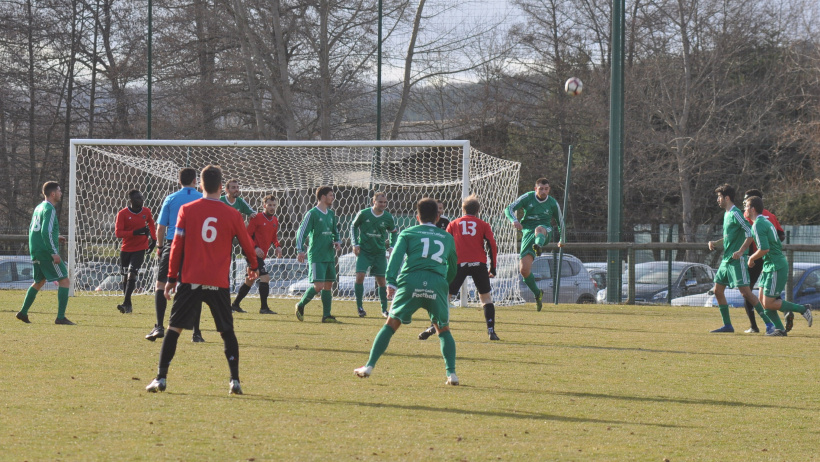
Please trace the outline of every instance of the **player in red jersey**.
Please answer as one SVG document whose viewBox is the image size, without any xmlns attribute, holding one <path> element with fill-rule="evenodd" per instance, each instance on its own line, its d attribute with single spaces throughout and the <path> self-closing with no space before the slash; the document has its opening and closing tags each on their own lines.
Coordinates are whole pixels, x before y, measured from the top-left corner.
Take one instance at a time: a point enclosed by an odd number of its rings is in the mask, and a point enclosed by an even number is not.
<svg viewBox="0 0 820 462">
<path fill-rule="evenodd" d="M 192 329 L 202 308 L 202 302 L 208 304 L 217 328 L 223 339 L 231 376 L 229 394 L 242 394 L 238 372 L 239 349 L 233 326 L 233 316 L 230 308 L 229 273 L 232 256 L 233 237 L 237 238 L 250 264 L 249 277 L 256 278 L 257 267 L 253 243 L 247 233 L 241 214 L 219 200 L 222 180 L 222 171 L 219 167 L 209 165 L 202 170 L 200 177 L 201 188 L 205 193 L 204 198 L 185 204 L 180 208 L 170 255 L 168 278 L 164 293 L 167 300 L 175 292 L 168 328 L 161 348 L 157 377 L 145 388 L 149 392 L 165 391 L 167 372 L 175 353 L 178 339 L 182 329 Z"/>
<path fill-rule="evenodd" d="M 129 206 L 119 211 L 116 217 L 115 226 L 115 234 L 117 238 L 122 239 L 122 243 L 120 255 L 120 263 L 124 296 L 124 302 L 116 307 L 122 313 L 132 313 L 131 295 L 135 289 L 138 273 L 144 261 L 146 254 L 150 254 L 156 245 L 157 240 L 155 223 L 150 209 L 144 206 L 144 199 L 142 193 L 135 189 L 128 191 Z"/>
<path fill-rule="evenodd" d="M 451 298 L 458 294 L 467 276 L 472 277 L 478 291 L 480 300 L 482 304 L 490 340 L 500 340 L 494 331 L 495 309 L 492 301 L 490 279 L 496 275 L 497 253 L 497 245 L 491 228 L 489 224 L 478 218 L 481 206 L 478 198 L 474 195 L 469 195 L 462 203 L 463 216 L 450 222 L 445 229 L 454 237 L 458 261 L 458 269 L 454 280 L 450 283 L 449 292 Z M 432 326 L 418 335 L 420 340 L 425 340 L 435 333 L 435 327 Z M 489 249 L 490 267 L 487 267 L 487 248 Z"/>
<path fill-rule="evenodd" d="M 279 223 L 276 216 L 277 200 L 275 196 L 270 195 L 264 198 L 264 213 L 255 215 L 248 221 L 247 232 L 255 246 L 255 254 L 258 265 L 259 278 L 255 279 L 246 276 L 245 282 L 240 289 L 231 307 L 234 312 L 245 312 L 240 308 L 240 303 L 249 292 L 254 282 L 258 281 L 260 299 L 261 303 L 260 314 L 277 314 L 267 306 L 270 276 L 266 270 L 264 260 L 271 245 L 274 245 L 277 258 L 282 258 L 282 251 L 277 235 L 279 227 Z"/>
</svg>

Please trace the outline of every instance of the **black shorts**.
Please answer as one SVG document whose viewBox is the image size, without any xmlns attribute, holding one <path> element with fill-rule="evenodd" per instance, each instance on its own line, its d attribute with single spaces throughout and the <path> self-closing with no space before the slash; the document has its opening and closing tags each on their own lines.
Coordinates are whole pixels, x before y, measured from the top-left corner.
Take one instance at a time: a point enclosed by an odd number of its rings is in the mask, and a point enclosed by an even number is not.
<svg viewBox="0 0 820 462">
<path fill-rule="evenodd" d="M 471 276 L 479 294 L 485 294 L 490 293 L 491 289 L 490 280 L 486 263 L 463 263 L 459 265 L 454 280 L 450 283 L 449 292 L 452 296 L 458 294 L 461 287 L 467 276 Z"/>
<path fill-rule="evenodd" d="M 180 283 L 177 287 L 177 292 L 174 297 L 170 315 L 169 326 L 184 329 L 193 329 L 197 315 L 201 311 L 203 302 L 209 306 L 218 332 L 227 332 L 233 330 L 233 321 L 230 294 L 227 288 Z"/>
<path fill-rule="evenodd" d="M 136 272 L 142 267 L 145 259 L 145 250 L 140 250 L 132 252 L 120 251 L 120 265 L 122 274 L 128 273 L 129 271 Z"/>
<path fill-rule="evenodd" d="M 261 277 L 261 276 L 269 274 L 266 269 L 265 267 L 265 263 L 264 258 L 258 257 L 257 255 L 257 264 L 258 268 L 257 271 L 259 276 Z M 249 266 L 247 267 L 250 268 L 250 261 L 248 261 Z"/>
<path fill-rule="evenodd" d="M 169 269 L 169 265 L 171 248 L 171 241 L 166 241 L 165 245 L 162 248 L 162 252 L 160 256 L 158 272 L 157 277 L 158 282 L 166 283 Z"/>
</svg>

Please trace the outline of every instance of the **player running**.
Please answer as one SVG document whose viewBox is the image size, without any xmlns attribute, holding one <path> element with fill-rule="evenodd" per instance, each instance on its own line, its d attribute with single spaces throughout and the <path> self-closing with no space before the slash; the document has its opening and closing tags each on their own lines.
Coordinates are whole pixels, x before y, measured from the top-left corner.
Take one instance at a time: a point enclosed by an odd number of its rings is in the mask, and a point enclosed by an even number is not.
<svg viewBox="0 0 820 462">
<path fill-rule="evenodd" d="M 179 211 L 175 236 L 172 244 L 164 296 L 168 299 L 175 293 L 168 327 L 160 353 L 157 377 L 145 388 L 149 392 L 165 391 L 168 369 L 176 351 L 177 342 L 182 329 L 191 329 L 199 318 L 203 301 L 208 305 L 224 343 L 224 350 L 230 370 L 229 394 L 242 394 L 238 373 L 239 355 L 238 341 L 234 332 L 228 278 L 232 256 L 233 238 L 237 238 L 249 263 L 249 276 L 256 278 L 256 253 L 241 216 L 238 212 L 218 200 L 222 179 L 222 170 L 218 167 L 209 165 L 202 170 L 200 184 L 205 193 L 205 197 L 182 206 Z"/>
<path fill-rule="evenodd" d="M 59 223 L 55 205 L 61 201 L 63 195 L 59 184 L 54 181 L 47 181 L 41 189 L 45 200 L 34 209 L 29 230 L 29 249 L 34 268 L 33 283 L 28 289 L 21 309 L 16 315 L 17 319 L 25 323 L 30 323 L 27 313 L 39 292 L 47 282 L 58 281 L 58 310 L 55 324 L 66 325 L 76 325 L 65 317 L 70 284 L 67 267 L 60 257 L 58 243 L 64 241 L 63 237 L 59 236 Z"/>
<path fill-rule="evenodd" d="M 307 259 L 309 266 L 309 280 L 311 285 L 297 304 L 295 312 L 299 322 L 304 320 L 304 308 L 317 293 L 321 293 L 321 297 L 323 309 L 322 323 L 337 323 L 336 318 L 331 315 L 332 301 L 331 289 L 336 277 L 335 261 L 336 251 L 342 250 L 339 239 L 338 222 L 334 212 L 330 208 L 336 196 L 330 186 L 322 186 L 316 190 L 317 205 L 308 211 L 299 227 L 297 234 L 296 246 L 298 251 L 297 259 L 301 264 Z M 305 246 L 309 240 L 309 244 L 306 254 Z"/>
<path fill-rule="evenodd" d="M 393 298 L 393 305 L 385 324 L 375 337 L 367 364 L 354 370 L 354 374 L 362 378 L 369 377 L 379 358 L 387 348 L 393 335 L 402 324 L 409 324 L 414 313 L 419 309 L 425 309 L 436 326 L 439 335 L 441 351 L 445 364 L 448 385 L 459 385 L 459 380 L 455 372 L 456 346 L 449 328 L 449 311 L 447 295 L 448 285 L 456 275 L 457 259 L 453 236 L 435 226 L 439 216 L 434 199 L 424 198 L 417 203 L 417 219 L 420 224 L 404 230 L 399 235 L 387 268 L 388 298 Z"/>
<path fill-rule="evenodd" d="M 387 318 L 388 312 L 388 304 L 385 274 L 387 266 L 386 252 L 393 248 L 398 234 L 398 230 L 392 215 L 386 211 L 387 199 L 385 192 L 374 192 L 372 202 L 372 207 L 361 210 L 355 217 L 350 228 L 350 234 L 354 253 L 356 257 L 356 278 L 354 288 L 357 310 L 360 317 L 367 316 L 363 307 L 364 279 L 368 270 L 374 278 L 376 283 L 381 306 L 382 315 Z M 390 247 L 386 246 L 389 237 Z"/>
<path fill-rule="evenodd" d="M 517 230 L 522 231 L 522 238 L 520 250 L 520 272 L 526 284 L 535 296 L 537 311 L 541 311 L 543 294 L 536 284 L 535 278 L 531 271 L 533 262 L 536 256 L 540 256 L 543 246 L 553 240 L 557 242 L 560 241 L 560 226 L 562 219 L 560 208 L 556 199 L 549 195 L 550 189 L 550 182 L 545 178 L 538 178 L 535 183 L 535 189 L 521 196 L 505 209 L 505 214 Z M 522 217 L 519 222 L 516 212 L 523 209 Z M 553 228 L 552 221 L 556 223 Z"/>
<path fill-rule="evenodd" d="M 131 295 L 135 289 L 138 273 L 144 262 L 146 255 L 151 253 L 155 247 L 157 242 L 156 229 L 150 208 L 144 206 L 144 199 L 142 194 L 139 190 L 133 189 L 128 192 L 129 205 L 118 212 L 115 223 L 115 236 L 122 240 L 120 255 L 120 272 L 123 278 L 123 285 L 124 299 L 122 304 L 117 305 L 117 309 L 123 314 L 132 312 Z"/>
<path fill-rule="evenodd" d="M 762 258 L 762 273 L 759 288 L 760 298 L 769 317 L 775 325 L 775 329 L 771 332 L 767 332 L 767 336 L 787 336 L 786 330 L 780 320 L 777 310 L 801 313 L 811 328 L 813 320 L 811 304 L 801 305 L 786 301 L 781 299 L 781 294 L 785 288 L 788 278 L 788 263 L 782 252 L 781 242 L 774 226 L 762 213 L 764 209 L 762 197 L 754 196 L 744 200 L 745 208 L 749 216 L 753 221 L 752 230 L 757 249 L 748 259 L 748 264 L 750 268 L 761 264 L 756 261 Z"/>
<path fill-rule="evenodd" d="M 249 293 L 254 281 L 258 281 L 260 299 L 261 305 L 260 314 L 277 314 L 269 308 L 267 302 L 269 291 L 270 276 L 265 268 L 265 257 L 272 244 L 275 248 L 276 258 L 282 258 L 282 250 L 277 235 L 279 227 L 278 219 L 275 215 L 277 207 L 277 200 L 275 196 L 270 195 L 264 198 L 264 213 L 255 215 L 249 222 L 247 226 L 247 232 L 255 245 L 255 254 L 258 266 L 258 278 L 246 277 L 245 282 L 241 287 L 231 307 L 232 311 L 243 313 L 240 304 L 243 298 Z"/>
<path fill-rule="evenodd" d="M 482 304 L 490 340 L 500 340 L 494 329 L 495 315 L 495 307 L 492 301 L 490 278 L 496 276 L 497 256 L 497 245 L 490 225 L 478 217 L 481 207 L 480 202 L 474 194 L 464 199 L 462 206 L 463 216 L 453 221 L 448 225 L 447 230 L 454 238 L 458 260 L 458 269 L 454 280 L 450 283 L 449 292 L 451 300 L 458 294 L 467 276 L 471 276 L 479 294 L 479 298 Z M 419 340 L 425 340 L 435 333 L 435 325 L 433 325 L 419 334 Z M 489 271 L 486 263 L 488 254 L 486 249 L 489 249 L 490 266 Z"/>
<path fill-rule="evenodd" d="M 755 317 L 755 307 L 748 302 L 744 300 L 744 305 L 747 316 L 750 321 L 750 328 L 745 331 L 745 333 L 759 333 Z M 781 241 L 785 238 L 785 233 L 779 223 L 775 215 L 764 209 L 762 213 L 774 226 Z M 750 287 L 754 287 L 758 280 L 762 272 L 763 265 L 749 266 Z M 762 192 L 757 189 L 749 189 L 744 194 L 744 204 L 746 199 L 755 196 L 762 198 Z M 774 330 L 775 326 L 771 322 L 767 315 L 760 315 L 765 322 L 767 334 Z M 793 323 L 793 313 L 790 312 L 786 314 L 786 332 L 790 331 Z M 752 226 L 754 222 L 748 214 L 748 207 L 744 207 L 744 217 Z M 754 242 L 750 246 L 749 252 L 752 254 L 756 252 L 757 248 Z"/>
<path fill-rule="evenodd" d="M 715 189 L 718 205 L 725 210 L 723 226 L 723 238 L 716 241 L 709 241 L 708 246 L 710 250 L 715 250 L 721 242 L 724 248 L 722 260 L 714 279 L 715 284 L 714 291 L 724 325 L 710 332 L 715 333 L 729 333 L 734 332 L 729 313 L 729 306 L 725 296 L 725 290 L 727 286 L 737 288 L 743 296 L 745 300 L 752 304 L 758 313 L 763 313 L 763 307 L 758 299 L 752 292 L 750 288 L 750 280 L 746 258 L 747 251 L 753 240 L 750 227 L 739 208 L 734 205 L 735 189 L 726 183 Z"/>
</svg>

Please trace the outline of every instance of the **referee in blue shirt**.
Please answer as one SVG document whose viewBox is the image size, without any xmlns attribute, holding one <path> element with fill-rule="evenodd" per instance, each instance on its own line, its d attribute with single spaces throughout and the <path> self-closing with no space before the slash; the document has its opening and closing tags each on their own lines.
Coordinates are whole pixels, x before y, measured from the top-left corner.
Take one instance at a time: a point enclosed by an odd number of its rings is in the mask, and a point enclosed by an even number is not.
<svg viewBox="0 0 820 462">
<path fill-rule="evenodd" d="M 164 320 L 167 304 L 164 293 L 170 257 L 171 244 L 174 238 L 179 210 L 184 205 L 195 200 L 202 198 L 202 194 L 195 189 L 196 181 L 196 170 L 192 168 L 182 168 L 179 173 L 179 182 L 182 188 L 178 191 L 169 195 L 164 199 L 157 223 L 157 237 L 158 243 L 157 254 L 160 260 L 155 293 L 155 303 L 157 322 L 152 330 L 145 338 L 151 342 L 164 337 Z M 200 320 L 198 315 L 196 320 L 192 342 L 204 342 L 199 326 Z"/>
</svg>

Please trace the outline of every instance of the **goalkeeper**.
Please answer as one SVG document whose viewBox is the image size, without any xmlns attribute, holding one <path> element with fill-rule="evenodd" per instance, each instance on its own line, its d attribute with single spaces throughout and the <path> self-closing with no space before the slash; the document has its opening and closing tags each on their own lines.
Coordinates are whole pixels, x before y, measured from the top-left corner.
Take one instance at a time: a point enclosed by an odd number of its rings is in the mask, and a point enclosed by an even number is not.
<svg viewBox="0 0 820 462">
<path fill-rule="evenodd" d="M 155 224 L 150 208 L 144 206 L 144 199 L 142 194 L 139 190 L 133 189 L 127 193 L 129 205 L 118 212 L 115 223 L 115 236 L 122 240 L 120 255 L 120 271 L 123 278 L 122 282 L 124 295 L 124 299 L 122 304 L 117 305 L 118 310 L 123 314 L 132 312 L 131 295 L 135 289 L 138 273 L 141 268 L 147 253 L 151 253 L 156 245 L 157 241 Z"/>
<path fill-rule="evenodd" d="M 385 193 L 380 191 L 373 194 L 372 207 L 360 211 L 355 217 L 351 225 L 350 232 L 354 253 L 357 257 L 356 262 L 356 277 L 354 289 L 358 314 L 361 318 L 367 315 L 363 308 L 364 282 L 365 276 L 369 269 L 371 275 L 375 278 L 383 316 L 387 317 L 388 313 L 387 292 L 385 274 L 387 266 L 386 252 L 390 250 L 395 243 L 398 233 L 394 218 L 386 209 L 387 205 L 387 198 Z M 390 247 L 386 248 L 389 233 Z"/>
<path fill-rule="evenodd" d="M 557 242 L 560 241 L 560 224 L 562 220 L 560 208 L 556 199 L 549 195 L 550 189 L 549 181 L 545 178 L 540 178 L 536 180 L 534 191 L 523 194 L 505 209 L 505 214 L 517 230 L 522 231 L 522 240 L 520 250 L 520 272 L 526 284 L 535 296 L 537 311 L 541 311 L 543 291 L 539 289 L 531 271 L 533 262 L 536 256 L 540 256 L 543 246 L 553 240 Z M 516 213 L 519 210 L 523 210 L 522 218 L 519 220 Z M 556 224 L 555 228 L 551 225 L 554 220 Z"/>
</svg>

